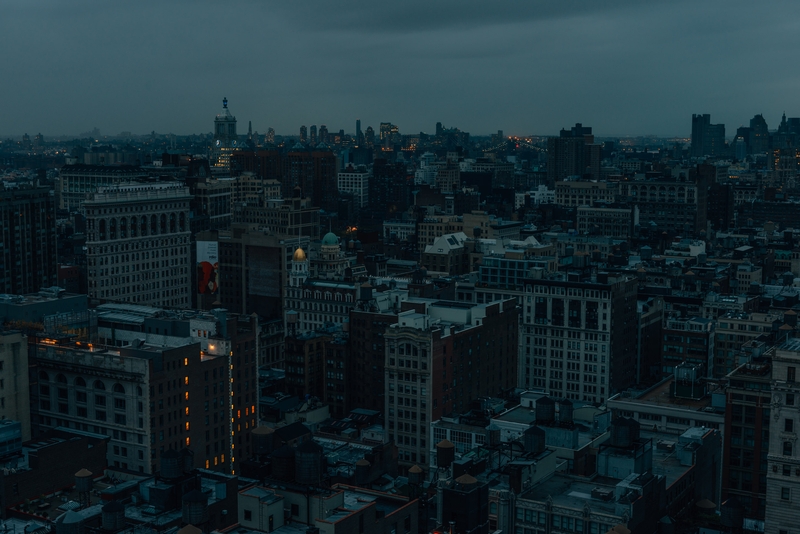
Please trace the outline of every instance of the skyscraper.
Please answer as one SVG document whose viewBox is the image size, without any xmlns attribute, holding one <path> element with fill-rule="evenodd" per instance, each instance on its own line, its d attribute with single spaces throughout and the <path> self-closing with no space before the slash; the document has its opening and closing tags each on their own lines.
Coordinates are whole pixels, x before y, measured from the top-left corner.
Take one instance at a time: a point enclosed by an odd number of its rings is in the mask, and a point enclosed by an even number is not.
<svg viewBox="0 0 800 534">
<path fill-rule="evenodd" d="M 57 245 L 55 211 L 55 199 L 48 187 L 35 187 L 8 189 L 0 184 L 0 246 L 0 293 L 17 294 L 33 293 L 44 287 L 57 286 Z"/>
<path fill-rule="evenodd" d="M 362 146 L 364 142 L 364 139 L 363 134 L 361 128 L 361 123 L 360 119 L 356 119 L 356 143 L 358 146 Z"/>
<path fill-rule="evenodd" d="M 311 125 L 310 128 L 309 140 L 311 145 L 316 145 L 317 143 L 317 126 L 315 125 Z"/>
<path fill-rule="evenodd" d="M 303 124 L 300 128 L 300 142 L 304 143 L 307 142 L 307 127 Z"/>
<path fill-rule="evenodd" d="M 220 173 L 225 173 L 229 172 L 229 162 L 232 151 L 240 150 L 237 132 L 237 123 L 236 118 L 232 116 L 227 106 L 228 103 L 227 98 L 223 98 L 223 110 L 215 117 L 214 136 L 212 143 L 211 158 L 212 171 Z"/>
<path fill-rule="evenodd" d="M 375 135 L 374 130 L 371 126 L 368 126 L 366 130 L 365 137 L 365 142 L 368 147 L 372 147 L 374 144 L 374 139 Z"/>
<path fill-rule="evenodd" d="M 759 154 L 766 153 L 769 148 L 769 132 L 767 124 L 762 114 L 757 114 L 750 120 L 749 137 L 749 143 L 750 153 L 755 154 Z"/>
<path fill-rule="evenodd" d="M 695 157 L 724 155 L 726 150 L 725 139 L 725 128 L 724 124 L 710 124 L 710 114 L 693 114 L 692 119 L 691 156 Z"/>
</svg>

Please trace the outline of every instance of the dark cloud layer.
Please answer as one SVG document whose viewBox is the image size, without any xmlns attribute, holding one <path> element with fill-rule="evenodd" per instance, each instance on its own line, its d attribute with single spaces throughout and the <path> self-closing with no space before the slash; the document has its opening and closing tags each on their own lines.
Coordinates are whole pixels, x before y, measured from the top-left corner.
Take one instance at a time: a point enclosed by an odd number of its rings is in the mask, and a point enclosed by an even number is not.
<svg viewBox="0 0 800 534">
<path fill-rule="evenodd" d="M 729 133 L 758 112 L 774 127 L 782 114 L 800 115 L 794 103 L 799 79 L 794 66 L 800 15 L 793 2 L 695 1 L 647 2 L 638 0 L 552 1 L 405 0 L 401 2 L 325 2 L 265 1 L 211 2 L 194 0 L 121 2 L 36 0 L 0 3 L 0 48 L 3 52 L 1 134 L 82 132 L 96 126 L 109 135 L 122 131 L 190 133 L 209 132 L 223 95 L 240 122 L 262 132 L 271 126 L 281 133 L 295 133 L 301 124 L 322 124 L 352 132 L 357 117 L 365 127 L 391 120 L 405 132 L 432 131 L 436 120 L 481 135 L 501 128 L 509 133 L 550 134 L 577 121 L 592 125 L 598 135 L 643 134 L 688 135 L 691 113 L 712 113 L 712 120 L 726 123 Z"/>
</svg>

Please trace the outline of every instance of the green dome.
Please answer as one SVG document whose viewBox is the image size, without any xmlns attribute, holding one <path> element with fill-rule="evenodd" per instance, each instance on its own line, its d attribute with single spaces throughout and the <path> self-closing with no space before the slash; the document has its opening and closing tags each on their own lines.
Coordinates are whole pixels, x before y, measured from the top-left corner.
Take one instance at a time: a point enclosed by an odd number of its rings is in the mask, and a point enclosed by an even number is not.
<svg viewBox="0 0 800 534">
<path fill-rule="evenodd" d="M 330 245 L 335 246 L 339 245 L 339 239 L 334 233 L 330 232 L 324 236 L 322 240 L 322 244 L 323 246 L 327 245 L 332 246 Z"/>
</svg>

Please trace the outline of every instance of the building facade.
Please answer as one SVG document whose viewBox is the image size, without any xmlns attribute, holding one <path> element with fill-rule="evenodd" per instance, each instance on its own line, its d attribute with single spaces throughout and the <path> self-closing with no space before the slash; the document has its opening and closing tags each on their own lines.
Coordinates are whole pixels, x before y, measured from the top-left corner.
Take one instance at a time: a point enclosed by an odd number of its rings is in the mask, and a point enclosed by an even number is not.
<svg viewBox="0 0 800 534">
<path fill-rule="evenodd" d="M 595 279 L 582 277 L 574 272 L 565 276 L 561 274 L 526 280 L 523 308 L 523 333 L 524 345 L 520 350 L 519 387 L 542 389 L 555 396 L 590 402 L 604 402 L 610 395 L 634 385 L 636 378 L 637 340 L 637 281 L 633 278 L 614 278 L 605 273 L 598 273 Z"/>
<path fill-rule="evenodd" d="M 797 440 L 800 417 L 800 384 L 797 380 L 797 372 L 800 367 L 800 341 L 792 339 L 778 347 L 772 359 L 772 401 L 770 414 L 772 418 L 769 427 L 769 447 L 767 459 L 766 489 L 765 534 L 780 534 L 796 531 L 798 523 L 798 505 L 800 499 L 800 445 Z"/>
<path fill-rule="evenodd" d="M 125 302 L 162 307 L 188 308 L 191 304 L 189 202 L 192 198 L 187 188 L 177 183 L 126 184 L 101 189 L 85 202 L 87 221 L 87 252 L 89 297 L 94 300 Z"/>
<path fill-rule="evenodd" d="M 385 362 L 386 397 L 384 411 L 389 439 L 397 443 L 399 464 L 409 466 L 413 464 L 427 465 L 431 432 L 429 423 L 447 414 L 467 412 L 471 402 L 481 396 L 497 396 L 512 389 L 516 383 L 518 328 L 518 312 L 516 301 L 510 300 L 475 306 L 456 302 L 415 299 L 405 302 L 397 323 L 390 325 L 384 335 L 386 347 Z"/>
<path fill-rule="evenodd" d="M 33 293 L 44 287 L 56 286 L 58 269 L 57 256 L 56 218 L 54 198 L 49 188 L 38 187 L 10 189 L 0 186 L 0 293 L 19 294 Z"/>
</svg>

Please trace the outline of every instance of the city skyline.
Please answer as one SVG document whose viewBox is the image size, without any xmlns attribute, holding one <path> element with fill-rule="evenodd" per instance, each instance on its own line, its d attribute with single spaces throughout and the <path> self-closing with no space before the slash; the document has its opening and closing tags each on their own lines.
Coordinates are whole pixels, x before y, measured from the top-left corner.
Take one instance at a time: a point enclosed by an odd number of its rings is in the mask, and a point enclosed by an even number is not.
<svg viewBox="0 0 800 534">
<path fill-rule="evenodd" d="M 674 3 L 654 5 L 622 0 L 597 6 L 571 2 L 517 5 L 512 3 L 440 2 L 433 5 L 363 5 L 347 2 L 333 7 L 270 3 L 224 9 L 211 3 L 113 5 L 87 1 L 67 6 L 48 2 L 9 5 L 0 27 L 11 81 L 0 92 L 7 105 L 0 126 L 0 135 L 34 134 L 66 135 L 98 128 L 104 133 L 206 133 L 223 95 L 229 99 L 232 113 L 262 134 L 270 127 L 292 136 L 305 123 L 353 130 L 356 118 L 366 127 L 390 120 L 404 133 L 431 132 L 436 121 L 482 136 L 500 129 L 515 135 L 552 134 L 576 121 L 594 125 L 598 136 L 638 135 L 689 136 L 691 113 L 710 113 L 714 121 L 734 128 L 761 112 L 773 129 L 784 111 L 791 117 L 800 113 L 790 107 L 796 74 L 780 66 L 792 64 L 790 38 L 800 19 L 792 16 L 788 2 L 770 2 L 774 9 L 737 2 Z"/>
</svg>

